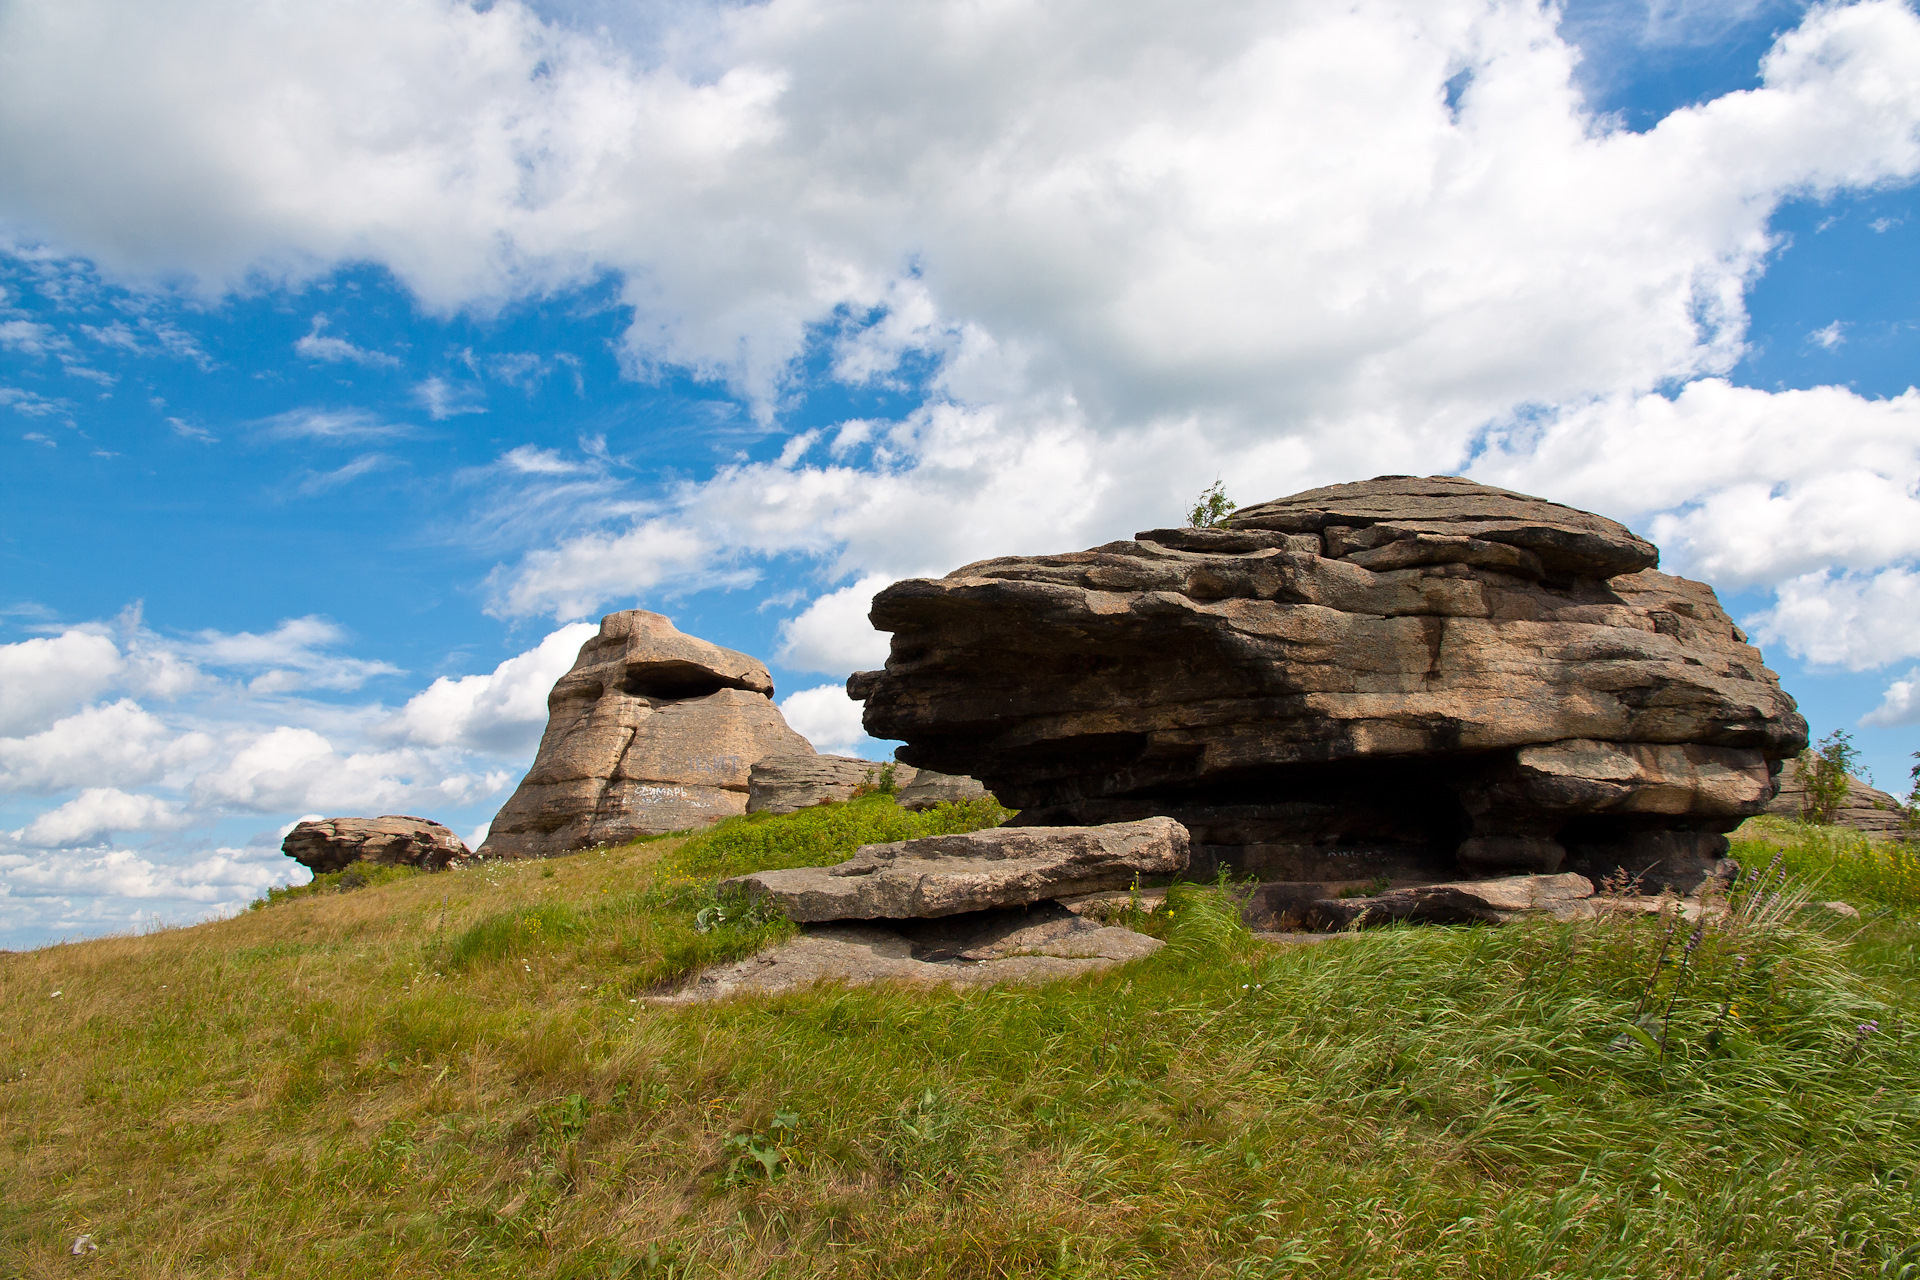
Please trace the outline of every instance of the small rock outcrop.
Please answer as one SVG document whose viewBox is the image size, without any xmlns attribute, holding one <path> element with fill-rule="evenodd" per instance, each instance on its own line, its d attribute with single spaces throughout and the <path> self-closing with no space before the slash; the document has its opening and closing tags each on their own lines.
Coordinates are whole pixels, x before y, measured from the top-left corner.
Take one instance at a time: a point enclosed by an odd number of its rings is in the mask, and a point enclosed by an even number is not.
<svg viewBox="0 0 1920 1280">
<path fill-rule="evenodd" d="M 850 860 L 833 866 L 764 871 L 723 881 L 721 889 L 742 891 L 756 899 L 768 899 L 795 922 L 929 918 L 1026 905 L 1055 898 L 1125 887 L 1139 877 L 1170 876 L 1188 867 L 1189 845 L 1186 829 L 1164 817 L 1097 827 L 997 828 L 861 847 Z"/>
<path fill-rule="evenodd" d="M 698 827 L 746 811 L 751 767 L 765 757 L 812 754 L 808 742 L 788 726 L 772 699 L 773 685 L 765 666 L 749 656 L 682 634 L 660 614 L 635 610 L 609 614 L 549 695 L 550 719 L 532 768 L 495 818 L 480 855 L 509 858 L 550 856 L 645 835 Z"/>
<path fill-rule="evenodd" d="M 1847 794 L 1833 816 L 1833 824 L 1883 838 L 1899 837 L 1907 831 L 1898 800 L 1893 796 L 1849 775 Z M 1785 761 L 1779 776 L 1779 791 L 1765 809 L 1767 814 L 1799 821 L 1807 816 L 1808 794 L 1797 759 Z"/>
<path fill-rule="evenodd" d="M 1596 891 L 1592 882 L 1577 874 L 1564 873 L 1427 884 L 1387 890 L 1377 894 L 1351 897 L 1323 897 L 1309 903 L 1301 914 L 1301 922 L 1311 928 L 1337 930 L 1356 926 L 1375 927 L 1396 923 L 1468 924 L 1499 924 L 1536 915 L 1570 920 L 1589 914 L 1589 903 Z"/>
<path fill-rule="evenodd" d="M 339 871 L 359 860 L 385 865 L 405 865 L 440 871 L 450 863 L 472 856 L 466 846 L 450 829 L 436 822 L 412 816 L 388 815 L 375 818 L 344 817 L 298 823 L 283 841 L 282 851 L 317 875 Z"/>
<path fill-rule="evenodd" d="M 898 788 L 912 782 L 917 771 L 908 766 L 835 755 L 811 754 L 769 757 L 754 764 L 750 773 L 747 812 L 788 813 L 823 803 L 845 801 L 863 788 L 873 788 L 882 780 L 882 771 L 891 768 L 893 784 Z"/>
<path fill-rule="evenodd" d="M 654 1002 L 676 1004 L 711 1000 L 737 994 L 776 994 L 827 980 L 854 986 L 886 981 L 926 985 L 984 986 L 1005 983 L 1040 983 L 1080 976 L 1153 954 L 1164 945 L 1161 941 L 1123 928 L 1102 926 L 1048 902 L 1027 911 L 1001 911 L 881 927 L 858 922 L 812 926 L 799 937 L 745 960 L 707 970 L 684 989 Z"/>
<path fill-rule="evenodd" d="M 1221 866 L 1275 880 L 1441 879 L 1520 872 L 1645 873 L 1648 885 L 1695 883 L 1726 849 L 1725 833 L 1771 800 L 1778 763 L 1806 746 L 1806 723 L 1707 585 L 1656 572 L 1657 549 L 1613 520 L 1454 477 L 1384 477 L 1306 492 L 1239 511 L 1221 528 L 1157 529 L 1080 553 L 984 560 L 941 578 L 899 581 L 876 596 L 870 619 L 894 637 L 887 667 L 849 680 L 869 734 L 906 742 L 897 755 L 918 768 L 975 776 L 1027 824 L 1094 824 L 1168 815 L 1191 829 L 1200 874 Z"/>
<path fill-rule="evenodd" d="M 913 811 L 930 809 L 942 804 L 957 804 L 990 798 L 991 794 L 979 781 L 970 777 L 945 774 L 930 770 L 921 770 L 914 774 L 911 781 L 901 786 L 896 795 L 896 801 L 901 808 Z"/>
</svg>

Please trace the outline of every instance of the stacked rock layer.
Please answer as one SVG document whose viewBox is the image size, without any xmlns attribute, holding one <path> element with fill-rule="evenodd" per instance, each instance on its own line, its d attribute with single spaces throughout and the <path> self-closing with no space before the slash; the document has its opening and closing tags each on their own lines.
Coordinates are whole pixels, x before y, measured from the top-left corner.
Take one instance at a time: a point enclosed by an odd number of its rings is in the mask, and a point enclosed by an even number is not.
<svg viewBox="0 0 1920 1280">
<path fill-rule="evenodd" d="M 1779 761 L 1804 748 L 1807 731 L 1791 700 L 1706 585 L 1655 572 L 1657 549 L 1617 523 L 1568 507 L 1450 477 L 1388 477 L 1319 489 L 1240 511 L 1223 528 L 1155 530 L 1079 553 L 984 560 L 937 580 L 900 581 L 876 596 L 871 619 L 894 637 L 887 668 L 851 678 L 871 735 L 905 741 L 898 758 L 919 767 L 976 776 L 1028 824 L 1087 824 L 1169 815 L 1192 829 L 1196 869 L 1216 864 L 1278 880 L 1515 871 L 1648 872 L 1654 882 L 1695 880 L 1726 847 L 1723 834 L 1772 798 Z"/>
<path fill-rule="evenodd" d="M 746 811 L 751 767 L 768 756 L 812 755 L 811 744 L 788 726 L 772 700 L 773 684 L 765 666 L 749 656 L 682 634 L 662 615 L 634 609 L 609 615 L 549 695 L 549 722 L 532 768 L 495 819 L 479 854 L 492 857 L 548 856 L 652 834 L 698 827 Z"/>
</svg>

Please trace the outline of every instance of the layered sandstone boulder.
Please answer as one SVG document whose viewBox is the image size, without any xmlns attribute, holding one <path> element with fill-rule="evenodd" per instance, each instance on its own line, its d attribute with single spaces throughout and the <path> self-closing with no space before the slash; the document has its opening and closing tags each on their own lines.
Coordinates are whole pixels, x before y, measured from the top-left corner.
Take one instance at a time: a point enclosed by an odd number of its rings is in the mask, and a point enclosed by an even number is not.
<svg viewBox="0 0 1920 1280">
<path fill-rule="evenodd" d="M 450 863 L 471 856 L 463 842 L 446 826 L 417 816 L 387 815 L 375 818 L 345 817 L 299 822 L 283 840 L 283 852 L 317 875 L 339 871 L 357 861 L 441 870 Z"/>
<path fill-rule="evenodd" d="M 720 888 L 768 900 L 794 922 L 931 918 L 1029 905 L 1042 901 L 1125 887 L 1142 878 L 1170 877 L 1188 868 L 1189 834 L 1177 823 L 1162 817 L 1096 827 L 998 828 L 863 846 L 850 859 L 836 865 L 762 871 L 722 881 Z"/>
<path fill-rule="evenodd" d="M 1028 824 L 1092 824 L 1167 815 L 1192 830 L 1196 870 L 1218 865 L 1272 879 L 1341 881 L 1378 875 L 1442 880 L 1458 873 L 1647 871 L 1651 883 L 1696 881 L 1726 847 L 1723 833 L 1768 804 L 1779 763 L 1806 745 L 1805 721 L 1706 585 L 1655 572 L 1658 550 L 1619 524 L 1588 513 L 1452 477 L 1388 477 L 1310 491 L 1240 511 L 1223 528 L 1155 530 L 1079 553 L 984 560 L 941 578 L 900 581 L 876 596 L 871 621 L 894 637 L 887 667 L 849 680 L 871 735 L 905 741 L 898 757 L 916 767 L 975 776 Z"/>
<path fill-rule="evenodd" d="M 769 756 L 811 755 L 811 744 L 788 726 L 772 699 L 773 685 L 765 666 L 749 656 L 682 634 L 661 614 L 633 610 L 608 615 L 549 695 L 550 718 L 533 766 L 495 819 L 479 854 L 494 857 L 540 857 L 703 825 L 746 812 L 751 766 Z"/>
</svg>

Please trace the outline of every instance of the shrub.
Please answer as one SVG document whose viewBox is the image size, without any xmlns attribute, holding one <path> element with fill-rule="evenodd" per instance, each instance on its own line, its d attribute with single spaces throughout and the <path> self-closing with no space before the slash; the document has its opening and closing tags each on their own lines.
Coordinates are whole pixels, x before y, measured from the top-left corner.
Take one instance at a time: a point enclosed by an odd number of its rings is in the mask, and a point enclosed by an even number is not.
<svg viewBox="0 0 1920 1280">
<path fill-rule="evenodd" d="M 1802 752 L 1799 761 L 1801 777 L 1806 787 L 1805 816 L 1808 821 L 1830 825 L 1844 804 L 1849 790 L 1849 776 L 1858 758 L 1858 751 L 1852 746 L 1850 736 L 1845 730 L 1835 730 L 1811 749 Z"/>
<path fill-rule="evenodd" d="M 1186 515 L 1189 527 L 1202 528 L 1218 527 L 1236 508 L 1236 504 L 1225 496 L 1222 481 L 1216 480 L 1211 486 L 1203 490 L 1195 504 Z"/>
</svg>

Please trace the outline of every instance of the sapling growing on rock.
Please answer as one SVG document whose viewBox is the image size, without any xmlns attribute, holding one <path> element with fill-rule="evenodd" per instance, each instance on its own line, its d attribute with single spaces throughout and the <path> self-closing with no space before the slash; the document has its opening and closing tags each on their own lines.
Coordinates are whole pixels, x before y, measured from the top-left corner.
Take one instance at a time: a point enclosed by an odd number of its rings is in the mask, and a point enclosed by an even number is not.
<svg viewBox="0 0 1920 1280">
<path fill-rule="evenodd" d="M 1235 511 L 1237 505 L 1225 496 L 1222 482 L 1217 478 L 1212 485 L 1202 491 L 1194 506 L 1187 512 L 1187 523 L 1189 527 L 1200 528 L 1218 527 L 1226 517 Z"/>
</svg>

